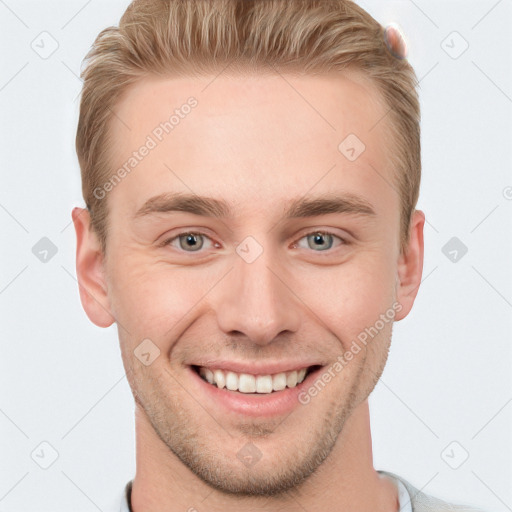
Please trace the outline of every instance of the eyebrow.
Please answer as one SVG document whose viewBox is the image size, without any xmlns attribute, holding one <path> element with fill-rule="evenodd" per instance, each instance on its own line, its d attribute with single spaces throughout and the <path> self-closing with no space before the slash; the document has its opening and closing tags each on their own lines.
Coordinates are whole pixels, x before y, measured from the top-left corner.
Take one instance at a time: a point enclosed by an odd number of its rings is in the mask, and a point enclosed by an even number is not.
<svg viewBox="0 0 512 512">
<path fill-rule="evenodd" d="M 135 219 L 158 213 L 185 212 L 207 217 L 226 218 L 234 215 L 228 203 L 223 200 L 193 194 L 175 193 L 165 193 L 149 198 L 134 215 Z M 303 218 L 335 213 L 360 215 L 372 217 L 377 214 L 370 203 L 366 199 L 351 193 L 345 193 L 341 195 L 330 194 L 309 198 L 300 198 L 290 201 L 283 215 L 283 219 Z"/>
</svg>

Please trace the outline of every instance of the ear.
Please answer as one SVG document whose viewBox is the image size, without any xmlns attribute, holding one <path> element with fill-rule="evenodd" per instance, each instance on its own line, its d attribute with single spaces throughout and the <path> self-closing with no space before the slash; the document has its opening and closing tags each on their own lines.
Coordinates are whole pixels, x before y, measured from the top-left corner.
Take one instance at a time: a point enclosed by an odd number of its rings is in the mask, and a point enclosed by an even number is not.
<svg viewBox="0 0 512 512">
<path fill-rule="evenodd" d="M 397 301 L 402 305 L 402 309 L 395 315 L 395 321 L 401 320 L 407 316 L 412 308 L 415 299 L 421 282 L 423 268 L 424 248 L 423 231 L 425 220 L 425 216 L 423 212 L 419 210 L 415 210 L 411 221 L 409 242 L 406 249 L 400 253 L 397 269 Z"/>
<path fill-rule="evenodd" d="M 76 267 L 81 303 L 89 319 L 99 327 L 109 327 L 115 320 L 110 311 L 103 261 L 103 256 L 97 234 L 91 229 L 89 210 L 76 207 L 72 211 L 72 216 L 77 238 Z"/>
</svg>

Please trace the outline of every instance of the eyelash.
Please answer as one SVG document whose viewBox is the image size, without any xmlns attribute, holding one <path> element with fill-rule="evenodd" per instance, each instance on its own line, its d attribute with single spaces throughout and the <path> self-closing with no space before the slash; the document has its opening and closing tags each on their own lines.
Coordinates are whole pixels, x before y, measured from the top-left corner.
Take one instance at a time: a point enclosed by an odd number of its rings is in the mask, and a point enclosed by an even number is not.
<svg viewBox="0 0 512 512">
<path fill-rule="evenodd" d="M 313 251 L 311 248 L 311 251 L 316 252 L 320 254 L 325 253 L 330 254 L 334 251 L 336 247 L 343 245 L 349 245 L 349 241 L 332 232 L 323 230 L 313 230 L 315 231 L 308 232 L 301 236 L 298 241 L 293 243 L 294 248 L 296 248 L 299 241 L 311 235 L 319 234 L 322 235 L 330 235 L 340 240 L 340 244 L 323 251 Z M 174 236 L 163 241 L 160 245 L 160 247 L 165 247 L 171 245 L 171 243 L 178 239 L 182 236 L 187 235 L 196 235 L 202 236 L 207 238 L 215 244 L 215 243 L 208 234 L 202 232 L 196 231 L 183 231 Z M 200 249 L 197 251 L 185 251 L 181 249 L 178 249 L 179 252 L 184 253 L 194 254 L 195 252 L 199 253 L 204 252 Z"/>
</svg>

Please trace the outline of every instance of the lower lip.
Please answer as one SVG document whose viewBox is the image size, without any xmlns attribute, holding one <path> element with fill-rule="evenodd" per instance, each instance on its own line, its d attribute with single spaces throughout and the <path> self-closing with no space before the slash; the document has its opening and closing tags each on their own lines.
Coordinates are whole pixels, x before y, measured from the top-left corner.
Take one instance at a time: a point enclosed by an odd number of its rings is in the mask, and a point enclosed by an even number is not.
<svg viewBox="0 0 512 512">
<path fill-rule="evenodd" d="M 298 400 L 298 396 L 303 390 L 308 388 L 322 369 L 321 367 L 310 373 L 306 377 L 304 381 L 293 388 L 286 388 L 283 390 L 270 393 L 259 393 L 249 394 L 227 390 L 226 388 L 220 389 L 215 385 L 209 383 L 204 380 L 199 375 L 190 365 L 188 369 L 194 382 L 194 386 L 198 387 L 200 393 L 206 395 L 208 401 L 213 402 L 226 410 L 247 416 L 258 417 L 269 417 L 281 415 L 289 413 L 296 407 L 302 403 Z"/>
</svg>

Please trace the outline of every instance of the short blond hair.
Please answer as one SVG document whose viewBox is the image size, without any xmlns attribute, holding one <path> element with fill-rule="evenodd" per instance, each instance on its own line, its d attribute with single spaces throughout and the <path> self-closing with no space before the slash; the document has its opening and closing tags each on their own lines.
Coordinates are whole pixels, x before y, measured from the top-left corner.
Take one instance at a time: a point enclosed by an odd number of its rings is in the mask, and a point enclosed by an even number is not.
<svg viewBox="0 0 512 512">
<path fill-rule="evenodd" d="M 271 66 L 279 71 L 291 71 L 309 75 L 336 72 L 349 69 L 358 71 L 375 85 L 384 102 L 393 148 L 389 150 L 389 164 L 394 171 L 394 186 L 400 198 L 400 248 L 405 249 L 408 243 L 411 218 L 418 200 L 421 174 L 420 139 L 420 113 L 416 76 L 408 61 L 392 52 L 386 43 L 384 27 L 351 0 L 134 0 L 123 14 L 118 27 L 109 27 L 100 32 L 86 56 L 81 75 L 83 83 L 76 139 L 76 148 L 81 171 L 83 196 L 91 217 L 91 224 L 99 239 L 103 252 L 106 253 L 108 226 L 108 201 L 97 197 L 93 190 L 109 180 L 113 172 L 110 150 L 112 143 L 109 129 L 115 105 L 131 85 L 148 76 L 204 76 L 218 73 L 229 63 L 237 65 L 237 69 L 266 70 Z"/>
</svg>

